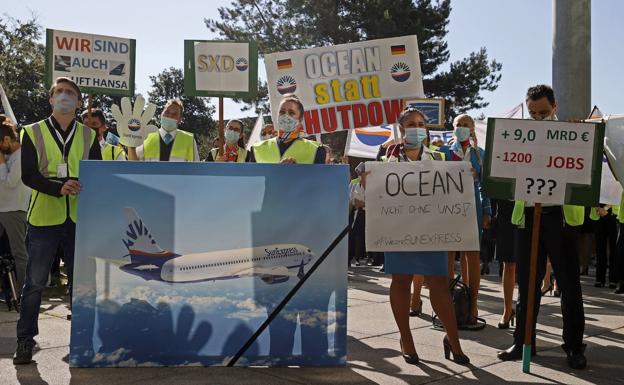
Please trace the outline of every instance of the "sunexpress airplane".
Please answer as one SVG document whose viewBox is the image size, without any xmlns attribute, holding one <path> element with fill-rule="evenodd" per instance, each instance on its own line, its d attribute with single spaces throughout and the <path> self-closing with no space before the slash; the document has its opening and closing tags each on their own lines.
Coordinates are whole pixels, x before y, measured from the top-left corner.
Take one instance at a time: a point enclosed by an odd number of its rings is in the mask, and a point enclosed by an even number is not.
<svg viewBox="0 0 624 385">
<path fill-rule="evenodd" d="M 290 277 L 304 277 L 304 266 L 312 262 L 316 257 L 308 247 L 297 244 L 277 244 L 247 248 L 187 254 L 183 255 L 164 250 L 158 244 L 133 208 L 124 208 L 124 213 L 127 219 L 128 227 L 122 240 L 129 252 L 130 264 L 123 260 L 104 259 L 105 261 L 117 264 L 122 271 L 138 276 L 146 280 L 153 280 L 171 283 L 185 283 L 224 280 L 246 277 L 258 277 L 267 284 L 274 284 L 288 281 Z"/>
</svg>

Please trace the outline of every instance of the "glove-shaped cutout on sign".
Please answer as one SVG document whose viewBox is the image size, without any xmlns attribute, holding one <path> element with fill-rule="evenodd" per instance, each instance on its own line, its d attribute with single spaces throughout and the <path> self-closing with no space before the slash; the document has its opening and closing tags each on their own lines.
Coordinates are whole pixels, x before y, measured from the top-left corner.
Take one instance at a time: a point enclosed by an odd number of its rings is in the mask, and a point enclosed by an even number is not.
<svg viewBox="0 0 624 385">
<path fill-rule="evenodd" d="M 154 104 L 149 103 L 145 107 L 145 99 L 140 94 L 136 98 L 133 108 L 129 97 L 125 97 L 121 99 L 121 108 L 117 105 L 112 106 L 112 113 L 113 117 L 117 122 L 117 129 L 120 139 L 120 143 L 129 147 L 137 147 L 141 145 L 149 133 L 159 130 L 155 125 L 148 124 L 155 114 L 156 108 Z"/>
</svg>

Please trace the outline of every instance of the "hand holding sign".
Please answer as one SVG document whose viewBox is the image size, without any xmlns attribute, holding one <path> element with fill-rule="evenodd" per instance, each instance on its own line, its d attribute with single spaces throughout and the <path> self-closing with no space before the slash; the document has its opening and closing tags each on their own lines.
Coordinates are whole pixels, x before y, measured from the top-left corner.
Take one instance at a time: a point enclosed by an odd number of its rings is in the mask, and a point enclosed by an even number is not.
<svg viewBox="0 0 624 385">
<path fill-rule="evenodd" d="M 155 105 L 148 103 L 144 111 L 145 102 L 144 98 L 139 94 L 136 98 L 133 109 L 129 98 L 125 97 L 121 99 L 121 108 L 116 105 L 112 105 L 112 113 L 113 117 L 117 122 L 117 128 L 120 138 L 120 143 L 129 147 L 137 147 L 143 144 L 144 140 L 150 132 L 159 130 L 155 125 L 147 125 L 154 115 L 156 109 Z"/>
</svg>

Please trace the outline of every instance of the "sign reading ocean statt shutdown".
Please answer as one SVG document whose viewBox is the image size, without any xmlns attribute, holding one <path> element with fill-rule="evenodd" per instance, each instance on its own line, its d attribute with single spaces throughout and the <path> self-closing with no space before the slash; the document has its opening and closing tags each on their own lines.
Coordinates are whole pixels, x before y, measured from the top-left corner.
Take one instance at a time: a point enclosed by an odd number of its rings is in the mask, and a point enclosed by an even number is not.
<svg viewBox="0 0 624 385">
<path fill-rule="evenodd" d="M 366 171 L 370 171 L 366 183 L 366 250 L 371 251 L 432 251 L 479 250 L 479 239 L 476 212 L 473 177 L 468 162 L 443 162 L 427 160 L 416 162 L 366 162 Z"/>
<path fill-rule="evenodd" d="M 568 122 L 489 118 L 486 142 L 486 155 L 484 165 L 484 180 L 483 185 L 487 196 L 500 199 L 513 199 L 536 203 L 553 204 L 569 204 L 587 206 L 597 206 L 599 202 L 605 125 L 601 123 L 576 123 Z"/>
<path fill-rule="evenodd" d="M 269 54 L 265 56 L 270 102 L 273 115 L 273 121 L 277 121 L 280 100 L 285 94 L 294 93 L 305 106 L 304 127 L 308 134 L 330 133 L 342 130 L 396 123 L 401 110 L 403 99 L 418 98 L 424 97 L 418 45 L 416 36 L 401 37 L 367 41 L 340 45 L 299 50 Z"/>
<path fill-rule="evenodd" d="M 66 31 L 47 29 L 46 34 L 46 70 L 45 83 L 48 88 L 57 77 L 67 77 L 72 79 L 85 93 L 130 96 L 134 96 L 135 58 L 135 39 L 130 39 Z"/>
</svg>

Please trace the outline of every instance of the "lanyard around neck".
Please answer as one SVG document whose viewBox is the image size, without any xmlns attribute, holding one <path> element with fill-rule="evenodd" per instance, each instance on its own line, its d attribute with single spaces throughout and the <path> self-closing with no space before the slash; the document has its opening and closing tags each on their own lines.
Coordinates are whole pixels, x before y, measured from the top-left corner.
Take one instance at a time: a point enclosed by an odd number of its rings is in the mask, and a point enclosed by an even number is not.
<svg viewBox="0 0 624 385">
<path fill-rule="evenodd" d="M 63 157 L 64 161 L 67 161 L 67 157 L 65 152 L 67 143 L 70 141 L 75 131 L 76 127 L 76 122 L 74 119 L 74 123 L 70 132 L 66 139 L 64 140 L 62 136 L 58 130 L 54 125 L 51 119 L 49 119 L 50 124 L 51 124 L 58 139 L 62 144 L 63 146 Z"/>
</svg>

